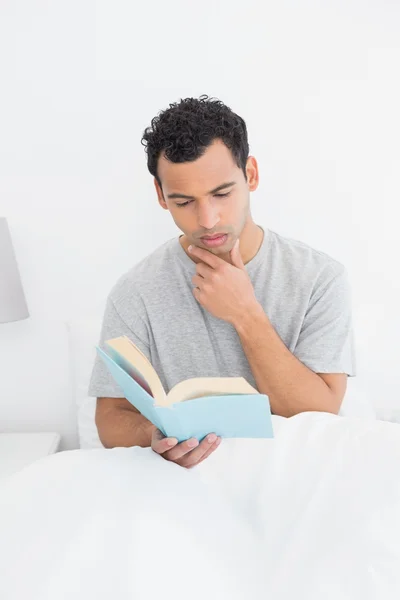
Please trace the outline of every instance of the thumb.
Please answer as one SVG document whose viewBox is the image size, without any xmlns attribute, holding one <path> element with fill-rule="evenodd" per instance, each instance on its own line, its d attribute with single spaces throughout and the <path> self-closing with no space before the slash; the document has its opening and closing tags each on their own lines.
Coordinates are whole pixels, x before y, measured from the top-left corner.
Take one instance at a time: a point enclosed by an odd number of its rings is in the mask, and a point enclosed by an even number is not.
<svg viewBox="0 0 400 600">
<path fill-rule="evenodd" d="M 159 429 L 155 428 L 152 433 L 151 447 L 153 451 L 154 451 L 158 454 L 162 454 L 170 449 L 175 446 L 178 442 L 177 438 L 165 437 L 164 435 Z"/>
<path fill-rule="evenodd" d="M 242 259 L 240 252 L 239 244 L 239 240 L 238 238 L 230 253 L 232 264 L 238 268 L 243 269 L 245 268 Z"/>
</svg>

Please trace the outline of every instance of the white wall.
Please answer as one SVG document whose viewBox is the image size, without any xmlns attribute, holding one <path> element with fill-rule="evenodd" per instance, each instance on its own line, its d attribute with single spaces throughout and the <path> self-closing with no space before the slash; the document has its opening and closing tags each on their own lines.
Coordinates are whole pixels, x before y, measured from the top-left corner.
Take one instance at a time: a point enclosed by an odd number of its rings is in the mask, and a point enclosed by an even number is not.
<svg viewBox="0 0 400 600">
<path fill-rule="evenodd" d="M 60 430 L 66 448 L 75 444 L 66 327 L 66 322 L 84 315 L 101 314 L 107 293 L 119 275 L 177 231 L 169 214 L 159 209 L 140 140 L 143 130 L 157 112 L 183 97 L 205 93 L 220 98 L 247 120 L 251 151 L 259 162 L 261 183 L 252 197 L 254 220 L 285 235 L 297 238 L 331 254 L 348 266 L 353 286 L 359 376 L 381 412 L 400 405 L 400 380 L 398 340 L 400 336 L 400 290 L 398 226 L 400 139 L 400 8 L 390 0 L 331 2 L 230 0 L 198 3 L 195 15 L 192 4 L 181 0 L 136 4 L 128 0 L 92 1 L 3 0 L 0 5 L 0 213 L 8 218 L 31 314 L 30 320 L 0 326 L 0 430 Z"/>
</svg>

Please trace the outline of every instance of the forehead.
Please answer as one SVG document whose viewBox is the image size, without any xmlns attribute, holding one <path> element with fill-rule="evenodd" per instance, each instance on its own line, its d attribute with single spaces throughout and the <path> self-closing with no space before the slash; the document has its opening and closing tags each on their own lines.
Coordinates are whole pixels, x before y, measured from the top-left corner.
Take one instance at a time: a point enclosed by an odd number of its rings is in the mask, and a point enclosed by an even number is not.
<svg viewBox="0 0 400 600">
<path fill-rule="evenodd" d="M 231 180 L 239 168 L 236 164 L 230 151 L 221 140 L 215 140 L 206 150 L 204 154 L 196 160 L 191 162 L 177 163 L 172 163 L 165 158 L 164 154 L 161 155 L 158 162 L 158 174 L 161 180 L 164 189 L 170 191 L 186 191 L 204 188 L 208 190 L 219 185 L 224 182 Z"/>
</svg>

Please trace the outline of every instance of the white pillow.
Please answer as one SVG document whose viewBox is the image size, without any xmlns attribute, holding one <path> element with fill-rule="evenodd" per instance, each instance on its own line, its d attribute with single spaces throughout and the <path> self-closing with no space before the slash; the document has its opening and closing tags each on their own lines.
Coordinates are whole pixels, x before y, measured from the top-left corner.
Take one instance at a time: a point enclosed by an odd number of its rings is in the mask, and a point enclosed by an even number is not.
<svg viewBox="0 0 400 600">
<path fill-rule="evenodd" d="M 81 319 L 68 323 L 69 339 L 71 358 L 73 385 L 74 395 L 78 413 L 78 429 L 80 448 L 102 448 L 103 446 L 99 438 L 95 420 L 96 399 L 87 395 L 88 386 L 96 354 L 95 346 L 99 341 L 102 317 L 95 318 L 91 316 L 86 319 Z M 375 419 L 376 415 L 361 382 L 356 378 L 348 378 L 347 392 L 339 414 L 343 416 L 358 417 Z"/>
<path fill-rule="evenodd" d="M 102 317 L 95 318 L 91 317 L 68 322 L 68 327 L 70 358 L 72 369 L 72 375 L 73 391 L 77 408 L 78 431 L 80 448 L 102 448 L 103 446 L 99 438 L 95 420 L 96 398 L 88 396 L 87 392 L 96 355 L 95 347 L 98 343 L 100 336 Z"/>
<path fill-rule="evenodd" d="M 342 403 L 339 415 L 349 417 L 359 417 L 371 419 L 376 419 L 375 411 L 362 382 L 358 377 L 347 377 L 347 387 L 345 397 Z"/>
<path fill-rule="evenodd" d="M 96 398 L 92 397 L 86 397 L 80 407 L 78 413 L 78 431 L 80 448 L 104 448 L 104 447 L 99 437 L 97 427 L 95 423 Z"/>
</svg>

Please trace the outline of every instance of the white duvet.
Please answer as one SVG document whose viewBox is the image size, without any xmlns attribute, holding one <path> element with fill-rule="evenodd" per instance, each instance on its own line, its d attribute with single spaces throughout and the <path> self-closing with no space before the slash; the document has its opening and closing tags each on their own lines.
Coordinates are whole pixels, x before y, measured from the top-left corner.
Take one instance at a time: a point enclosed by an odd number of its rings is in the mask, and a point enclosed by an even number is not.
<svg viewBox="0 0 400 600">
<path fill-rule="evenodd" d="M 274 440 L 224 440 L 217 452 L 195 469 L 185 470 L 158 457 L 148 449 L 78 450 L 56 454 L 36 463 L 6 480 L 0 488 L 0 599 L 5 600 L 140 600 L 255 599 L 359 600 L 400 598 L 400 425 L 390 423 L 361 420 L 310 412 L 288 419 L 273 416 L 275 435 Z"/>
</svg>

